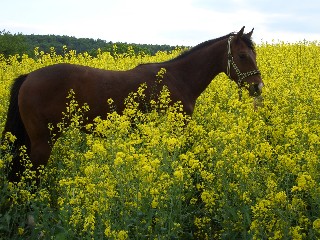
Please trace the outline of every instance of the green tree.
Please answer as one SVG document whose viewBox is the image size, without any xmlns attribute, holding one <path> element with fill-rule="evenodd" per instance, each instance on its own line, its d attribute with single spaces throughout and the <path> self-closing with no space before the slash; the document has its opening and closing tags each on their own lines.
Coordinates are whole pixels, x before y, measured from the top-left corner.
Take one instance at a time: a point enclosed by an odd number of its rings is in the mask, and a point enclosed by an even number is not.
<svg viewBox="0 0 320 240">
<path fill-rule="evenodd" d="M 3 30 L 1 31 L 0 32 L 0 54 L 2 54 L 6 56 L 17 54 L 22 54 L 26 52 L 27 48 L 25 38 L 22 34 L 18 33 L 19 34 L 11 34 L 9 31 Z"/>
</svg>

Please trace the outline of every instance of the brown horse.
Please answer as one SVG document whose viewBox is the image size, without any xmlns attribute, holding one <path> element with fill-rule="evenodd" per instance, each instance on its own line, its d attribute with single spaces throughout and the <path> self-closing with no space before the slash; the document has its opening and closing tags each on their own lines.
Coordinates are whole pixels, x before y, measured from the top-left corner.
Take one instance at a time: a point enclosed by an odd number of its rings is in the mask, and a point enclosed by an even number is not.
<svg viewBox="0 0 320 240">
<path fill-rule="evenodd" d="M 9 179 L 11 181 L 19 181 L 23 167 L 20 163 L 17 152 L 22 145 L 26 146 L 28 154 L 35 169 L 42 165 L 46 165 L 50 155 L 52 146 L 48 124 L 55 124 L 59 123 L 66 108 L 67 96 L 70 89 L 74 90 L 77 101 L 81 104 L 87 103 L 90 107 L 85 117 L 92 121 L 96 116 L 106 116 L 108 109 L 107 99 L 113 99 L 117 111 L 121 113 L 125 107 L 124 100 L 130 92 L 135 92 L 141 84 L 146 83 L 148 87 L 146 94 L 151 94 L 151 90 L 156 86 L 158 91 L 164 84 L 169 88 L 172 102 L 181 101 L 184 108 L 185 113 L 191 115 L 193 112 L 196 100 L 217 74 L 224 72 L 241 87 L 247 88 L 251 96 L 260 95 L 263 84 L 256 62 L 256 55 L 251 37 L 253 30 L 244 35 L 244 27 L 237 33 L 232 33 L 222 37 L 202 43 L 177 57 L 169 61 L 158 63 L 142 64 L 133 69 L 126 71 L 110 71 L 69 64 L 59 64 L 45 67 L 19 77 L 15 81 L 11 90 L 11 95 L 7 118 L 3 134 L 10 132 L 17 137 L 14 148 L 15 152 Z M 155 83 L 157 74 L 161 68 L 165 68 L 166 72 L 160 85 Z"/>
</svg>

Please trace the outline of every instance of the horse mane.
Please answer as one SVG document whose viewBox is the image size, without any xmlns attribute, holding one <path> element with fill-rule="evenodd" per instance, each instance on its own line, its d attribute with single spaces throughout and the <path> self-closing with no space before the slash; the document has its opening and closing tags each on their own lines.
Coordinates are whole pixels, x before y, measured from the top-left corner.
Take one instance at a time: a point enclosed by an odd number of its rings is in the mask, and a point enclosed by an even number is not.
<svg viewBox="0 0 320 240">
<path fill-rule="evenodd" d="M 214 39 L 203 42 L 188 50 L 184 52 L 175 58 L 171 59 L 172 60 L 167 61 L 167 63 L 176 61 L 186 57 L 200 49 L 207 47 L 217 42 L 228 38 L 231 36 L 235 36 L 237 34 L 233 32 L 224 36 Z M 254 44 L 251 38 L 249 38 L 245 33 L 241 38 L 246 44 L 248 47 L 254 51 L 255 51 Z"/>
<path fill-rule="evenodd" d="M 251 38 L 249 38 L 245 33 L 241 38 L 246 44 L 249 48 L 255 52 L 255 47 L 254 43 Z"/>
</svg>

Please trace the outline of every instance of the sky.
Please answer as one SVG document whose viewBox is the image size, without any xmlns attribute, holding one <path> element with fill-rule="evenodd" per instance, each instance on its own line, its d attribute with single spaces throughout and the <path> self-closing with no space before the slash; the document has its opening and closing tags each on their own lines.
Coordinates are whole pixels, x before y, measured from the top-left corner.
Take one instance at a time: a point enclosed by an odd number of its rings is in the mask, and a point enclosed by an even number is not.
<svg viewBox="0 0 320 240">
<path fill-rule="evenodd" d="M 320 0 L 314 0 L 192 0 L 85 0 L 56 0 L 52 1 L 42 0 L 5 0 L 1 1 L 0 29 L 15 33 L 48 35 L 46 34 L 64 35 L 85 38 L 101 39 L 106 41 L 148 44 L 160 44 L 194 46 L 204 41 L 222 36 L 232 32 L 237 32 L 244 26 L 247 33 L 254 27 L 253 39 L 256 43 L 277 41 L 291 42 L 320 40 Z"/>
</svg>

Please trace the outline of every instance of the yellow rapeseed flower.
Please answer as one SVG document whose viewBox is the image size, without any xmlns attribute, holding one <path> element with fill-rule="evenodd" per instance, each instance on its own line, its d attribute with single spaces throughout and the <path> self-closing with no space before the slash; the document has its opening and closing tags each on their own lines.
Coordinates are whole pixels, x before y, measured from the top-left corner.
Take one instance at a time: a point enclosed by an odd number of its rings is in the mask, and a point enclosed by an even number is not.
<svg viewBox="0 0 320 240">
<path fill-rule="evenodd" d="M 18 227 L 18 235 L 20 235 L 20 236 L 24 234 L 24 228 L 20 227 Z"/>
<path fill-rule="evenodd" d="M 313 229 L 315 229 L 319 234 L 320 232 L 320 218 L 316 218 L 318 219 L 314 220 L 313 225 Z"/>
</svg>

